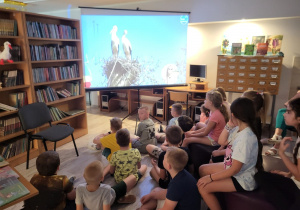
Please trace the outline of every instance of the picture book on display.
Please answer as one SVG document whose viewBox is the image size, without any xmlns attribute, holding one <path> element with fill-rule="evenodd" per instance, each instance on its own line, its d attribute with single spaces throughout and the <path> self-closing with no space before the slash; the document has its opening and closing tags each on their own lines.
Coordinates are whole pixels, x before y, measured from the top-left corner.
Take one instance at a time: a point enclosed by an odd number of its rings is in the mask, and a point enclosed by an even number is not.
<svg viewBox="0 0 300 210">
<path fill-rule="evenodd" d="M 30 193 L 30 191 L 15 177 L 10 177 L 0 181 L 0 207 L 17 199 L 21 197 Z"/>
<path fill-rule="evenodd" d="M 250 45 L 251 44 L 246 44 L 245 46 L 245 50 L 244 55 L 253 55 L 254 51 L 254 44 Z"/>
<path fill-rule="evenodd" d="M 268 43 L 258 43 L 257 46 L 257 55 L 266 55 L 268 50 Z"/>
<path fill-rule="evenodd" d="M 234 55 L 241 55 L 242 43 L 232 43 L 232 47 L 231 54 Z"/>
<path fill-rule="evenodd" d="M 10 166 L 7 166 L 0 168 L 0 181 L 4 180 L 11 177 L 19 178 L 19 176 Z M 0 187 L 1 189 L 1 185 Z"/>
</svg>

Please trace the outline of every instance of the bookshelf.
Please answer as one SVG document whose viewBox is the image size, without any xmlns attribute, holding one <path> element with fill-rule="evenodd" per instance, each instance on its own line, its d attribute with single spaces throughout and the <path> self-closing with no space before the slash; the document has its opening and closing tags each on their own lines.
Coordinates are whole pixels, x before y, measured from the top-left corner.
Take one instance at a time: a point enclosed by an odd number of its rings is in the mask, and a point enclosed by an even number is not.
<svg viewBox="0 0 300 210">
<path fill-rule="evenodd" d="M 67 123 L 75 129 L 74 134 L 75 139 L 88 133 L 85 98 L 83 80 L 82 53 L 81 45 L 80 24 L 79 20 L 56 17 L 26 12 L 0 9 L 0 19 L 15 20 L 17 31 L 14 36 L 8 35 L 0 35 L 0 48 L 7 40 L 13 45 L 20 46 L 21 61 L 11 63 L 5 62 L 0 67 L 0 76 L 3 71 L 12 70 L 22 70 L 25 84 L 19 86 L 5 87 L 0 88 L 0 103 L 9 104 L 9 94 L 21 92 L 26 92 L 28 103 L 38 102 L 36 91 L 47 87 L 57 90 L 70 88 L 69 83 L 78 83 L 80 87 L 76 89 L 76 95 L 47 102 L 46 104 L 57 108 L 63 111 L 80 110 L 84 110 L 84 112 L 63 118 L 52 123 Z M 0 146 L 10 143 L 14 139 L 20 137 L 25 133 L 21 131 L 4 136 L 0 136 Z M 33 147 L 30 152 L 30 158 L 34 158 L 44 151 L 42 142 L 35 140 L 33 143 Z M 17 165 L 26 161 L 26 150 L 25 152 L 10 158 L 8 160 L 12 166 Z M 17 111 L 0 111 L 0 120 L 17 116 Z M 57 147 L 71 141 L 71 136 L 58 143 Z M 46 128 L 49 125 L 45 125 L 37 129 L 32 130 L 32 132 L 38 132 Z M 49 149 L 53 148 L 53 144 L 49 143 Z M 37 50 L 44 50 L 43 52 Z"/>
</svg>

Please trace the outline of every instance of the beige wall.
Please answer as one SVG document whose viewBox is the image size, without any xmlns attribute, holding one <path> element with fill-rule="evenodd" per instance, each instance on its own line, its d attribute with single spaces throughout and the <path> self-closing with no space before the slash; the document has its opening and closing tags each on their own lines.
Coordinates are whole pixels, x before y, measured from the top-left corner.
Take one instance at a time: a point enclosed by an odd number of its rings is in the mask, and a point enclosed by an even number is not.
<svg viewBox="0 0 300 210">
<path fill-rule="evenodd" d="M 277 95 L 275 107 L 275 114 L 279 108 L 283 107 L 283 103 L 288 100 L 290 91 L 292 78 L 294 82 L 299 84 L 300 78 L 296 79 L 292 77 L 292 73 L 295 77 L 299 77 L 299 73 L 295 67 L 293 71 L 294 57 L 300 57 L 300 39 L 298 38 L 300 33 L 300 17 L 296 18 L 274 19 L 262 20 L 258 20 L 243 22 L 230 22 L 208 23 L 190 24 L 188 31 L 187 69 L 189 70 L 189 64 L 207 64 L 207 79 L 210 88 L 214 88 L 216 85 L 217 61 L 217 56 L 220 52 L 221 42 L 224 34 L 229 32 L 249 35 L 283 35 L 283 39 L 281 51 L 284 53 L 283 65 L 280 83 L 279 95 Z M 295 88 L 295 84 L 291 87 Z"/>
</svg>

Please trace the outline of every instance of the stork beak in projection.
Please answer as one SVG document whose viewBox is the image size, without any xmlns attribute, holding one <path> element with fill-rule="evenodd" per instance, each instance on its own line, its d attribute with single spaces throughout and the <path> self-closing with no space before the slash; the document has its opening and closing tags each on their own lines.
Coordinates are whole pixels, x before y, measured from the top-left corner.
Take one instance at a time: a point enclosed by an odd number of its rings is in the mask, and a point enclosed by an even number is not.
<svg viewBox="0 0 300 210">
<path fill-rule="evenodd" d="M 8 46 L 12 51 L 12 48 L 10 44 Z"/>
</svg>

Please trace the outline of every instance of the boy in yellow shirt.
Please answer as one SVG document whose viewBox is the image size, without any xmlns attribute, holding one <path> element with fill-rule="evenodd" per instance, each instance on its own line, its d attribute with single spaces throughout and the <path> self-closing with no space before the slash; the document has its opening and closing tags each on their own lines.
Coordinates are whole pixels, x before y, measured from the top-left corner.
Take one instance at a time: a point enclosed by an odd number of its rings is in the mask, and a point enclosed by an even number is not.
<svg viewBox="0 0 300 210">
<path fill-rule="evenodd" d="M 122 128 L 122 122 L 120 118 L 115 117 L 110 120 L 110 127 L 111 131 L 107 133 L 101 134 L 97 136 L 93 139 L 93 143 L 90 147 L 90 148 L 95 150 L 99 150 L 103 149 L 103 150 L 102 154 L 106 157 L 108 161 L 110 161 L 112 154 L 117 151 L 120 150 L 120 146 L 117 144 L 116 137 L 116 132 Z M 129 145 L 130 149 L 131 147 L 131 142 Z"/>
</svg>

